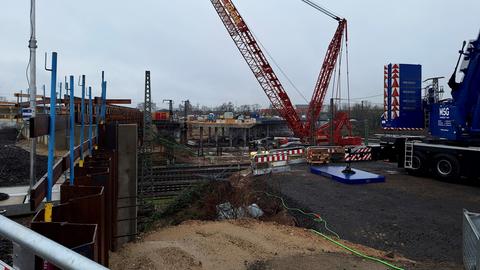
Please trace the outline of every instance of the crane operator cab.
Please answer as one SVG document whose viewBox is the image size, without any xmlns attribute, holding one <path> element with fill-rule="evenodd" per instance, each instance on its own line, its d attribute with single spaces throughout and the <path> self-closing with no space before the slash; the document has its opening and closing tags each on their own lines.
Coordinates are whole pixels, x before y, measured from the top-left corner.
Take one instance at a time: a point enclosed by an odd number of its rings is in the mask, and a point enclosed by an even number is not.
<svg viewBox="0 0 480 270">
<path fill-rule="evenodd" d="M 480 140 L 480 68 L 479 64 L 480 50 L 480 34 L 477 39 L 469 42 L 464 42 L 454 71 L 448 83 L 449 86 L 452 90 L 452 99 L 445 100 L 430 104 L 430 127 L 431 135 L 438 138 L 443 139 L 461 142 L 462 141 L 469 141 Z M 456 79 L 458 69 L 462 76 L 461 81 L 457 83 Z"/>
</svg>

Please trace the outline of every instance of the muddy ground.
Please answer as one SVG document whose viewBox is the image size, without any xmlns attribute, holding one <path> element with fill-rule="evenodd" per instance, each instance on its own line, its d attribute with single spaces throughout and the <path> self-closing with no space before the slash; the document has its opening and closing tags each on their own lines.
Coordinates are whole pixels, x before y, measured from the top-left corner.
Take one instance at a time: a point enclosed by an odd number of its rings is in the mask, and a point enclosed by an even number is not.
<svg viewBox="0 0 480 270">
<path fill-rule="evenodd" d="M 280 191 L 290 205 L 316 212 L 326 219 L 330 228 L 338 233 L 342 238 L 352 242 L 395 253 L 420 262 L 415 269 L 462 269 L 462 212 L 463 208 L 480 213 L 480 187 L 443 182 L 437 180 L 410 176 L 393 164 L 382 162 L 369 162 L 353 166 L 386 175 L 387 179 L 386 183 L 352 186 L 339 183 L 310 173 L 307 166 L 294 167 L 292 172 L 259 178 L 267 181 L 271 187 Z M 297 221 L 301 226 L 322 228 L 301 216 L 296 214 Z"/>
</svg>

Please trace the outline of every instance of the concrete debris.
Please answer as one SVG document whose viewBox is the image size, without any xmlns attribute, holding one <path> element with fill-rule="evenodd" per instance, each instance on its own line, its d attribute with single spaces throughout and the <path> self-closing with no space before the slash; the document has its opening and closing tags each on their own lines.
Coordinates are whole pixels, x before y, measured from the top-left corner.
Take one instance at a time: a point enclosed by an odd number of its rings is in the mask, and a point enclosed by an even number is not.
<svg viewBox="0 0 480 270">
<path fill-rule="evenodd" d="M 262 217 L 264 214 L 263 210 L 256 204 L 252 204 L 246 208 L 242 207 L 234 208 L 230 202 L 225 202 L 225 203 L 217 205 L 216 207 L 217 211 L 217 219 L 220 220 L 224 220 L 239 219 L 247 217 L 258 218 Z"/>
<path fill-rule="evenodd" d="M 252 217 L 254 218 L 258 218 L 264 215 L 264 213 L 260 207 L 256 204 L 254 203 L 247 207 L 248 214 Z"/>
</svg>

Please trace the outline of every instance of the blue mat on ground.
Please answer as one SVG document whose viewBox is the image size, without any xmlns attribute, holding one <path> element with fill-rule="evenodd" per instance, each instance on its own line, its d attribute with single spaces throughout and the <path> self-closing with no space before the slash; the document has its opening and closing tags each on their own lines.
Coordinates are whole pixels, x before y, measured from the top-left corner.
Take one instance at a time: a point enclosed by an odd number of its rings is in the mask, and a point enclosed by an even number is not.
<svg viewBox="0 0 480 270">
<path fill-rule="evenodd" d="M 383 176 L 371 173 L 356 169 L 352 170 L 355 171 L 355 174 L 346 174 L 342 172 L 345 168 L 344 166 L 332 166 L 328 165 L 330 166 L 311 167 L 311 173 L 327 177 L 331 179 L 345 184 L 349 184 L 353 185 L 358 184 L 363 184 L 374 183 L 385 182 L 385 177 Z"/>
</svg>

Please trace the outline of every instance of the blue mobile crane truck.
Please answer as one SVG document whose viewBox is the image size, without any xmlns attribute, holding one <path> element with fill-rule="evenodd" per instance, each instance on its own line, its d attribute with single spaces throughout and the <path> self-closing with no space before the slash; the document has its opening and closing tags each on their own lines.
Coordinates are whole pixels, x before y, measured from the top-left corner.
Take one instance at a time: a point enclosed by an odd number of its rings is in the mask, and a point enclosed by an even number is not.
<svg viewBox="0 0 480 270">
<path fill-rule="evenodd" d="M 439 78 L 433 78 L 430 86 L 426 88 L 425 95 L 422 95 L 421 66 L 415 65 L 392 64 L 385 66 L 384 75 L 385 82 L 384 101 L 384 113 L 381 119 L 384 130 L 393 132 L 383 135 L 380 140 L 380 156 L 398 161 L 399 167 L 404 167 L 410 174 L 425 175 L 433 175 L 442 179 L 478 179 L 480 175 L 478 164 L 480 159 L 480 33 L 476 40 L 464 42 L 453 74 L 448 83 L 451 90 L 452 99 L 441 99 L 441 90 L 438 82 Z M 424 130 L 429 133 L 416 136 L 404 134 L 416 130 Z M 462 75 L 459 82 L 457 82 L 457 75 Z"/>
</svg>

